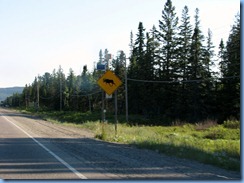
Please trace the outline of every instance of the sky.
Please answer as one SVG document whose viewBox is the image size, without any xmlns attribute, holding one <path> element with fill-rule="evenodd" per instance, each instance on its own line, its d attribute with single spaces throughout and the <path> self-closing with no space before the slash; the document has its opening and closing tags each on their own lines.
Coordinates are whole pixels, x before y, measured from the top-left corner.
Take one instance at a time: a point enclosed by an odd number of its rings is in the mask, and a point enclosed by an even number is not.
<svg viewBox="0 0 244 183">
<path fill-rule="evenodd" d="M 94 67 L 94 63 L 98 61 L 100 48 L 104 51 L 106 48 L 115 58 L 118 51 L 123 50 L 129 57 L 130 31 L 136 36 L 139 22 L 142 22 L 144 27 L 148 32 L 155 25 L 157 29 L 159 20 L 161 20 L 162 13 L 166 0 L 0 0 L 0 88 L 4 87 L 23 86 L 27 84 L 31 84 L 38 75 L 42 76 L 46 72 L 52 73 L 54 69 L 58 69 L 60 65 L 67 77 L 70 67 L 77 76 L 82 72 L 83 66 L 87 65 L 90 72 Z M 173 6 L 175 6 L 178 17 L 181 18 L 181 13 L 184 6 L 187 5 L 189 9 L 189 13 L 193 26 L 194 22 L 195 8 L 199 9 L 200 22 L 201 30 L 206 37 L 209 27 L 213 34 L 213 43 L 217 49 L 222 37 L 225 43 L 226 42 L 235 19 L 235 15 L 240 11 L 240 0 L 172 0 Z"/>
</svg>

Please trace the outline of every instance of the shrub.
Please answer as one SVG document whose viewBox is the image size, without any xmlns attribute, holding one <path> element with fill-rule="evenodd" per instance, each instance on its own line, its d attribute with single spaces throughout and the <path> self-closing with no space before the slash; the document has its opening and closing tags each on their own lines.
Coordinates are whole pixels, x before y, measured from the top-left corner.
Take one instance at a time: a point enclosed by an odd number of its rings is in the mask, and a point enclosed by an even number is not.
<svg viewBox="0 0 244 183">
<path fill-rule="evenodd" d="M 217 125 L 217 122 L 213 120 L 207 119 L 209 120 L 206 120 L 202 122 L 196 124 L 195 127 L 196 130 L 204 130 Z"/>
<path fill-rule="evenodd" d="M 217 126 L 219 127 L 213 127 L 208 130 L 206 136 L 205 134 L 205 138 L 211 139 L 215 140 L 213 139 L 224 139 L 225 133 L 226 133 L 226 129 L 225 129 L 221 126 Z"/>
<path fill-rule="evenodd" d="M 224 121 L 223 126 L 226 128 L 236 129 L 240 129 L 240 121 L 234 120 L 226 120 L 228 121 Z"/>
</svg>

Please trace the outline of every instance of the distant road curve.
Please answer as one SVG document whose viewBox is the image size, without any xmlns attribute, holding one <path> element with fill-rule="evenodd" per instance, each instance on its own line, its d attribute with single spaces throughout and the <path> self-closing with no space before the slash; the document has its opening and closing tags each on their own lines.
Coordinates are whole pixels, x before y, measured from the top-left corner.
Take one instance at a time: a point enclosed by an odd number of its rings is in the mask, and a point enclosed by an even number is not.
<svg viewBox="0 0 244 183">
<path fill-rule="evenodd" d="M 240 173 L 228 171 L 208 165 L 201 164 L 193 161 L 170 157 L 148 150 L 142 150 L 128 145 L 109 143 L 94 139 L 92 133 L 86 130 L 54 124 L 13 110 L 0 108 L 0 179 L 68 179 L 72 180 L 81 179 L 150 179 L 173 180 L 227 180 L 232 179 L 237 180 L 241 178 Z"/>
</svg>

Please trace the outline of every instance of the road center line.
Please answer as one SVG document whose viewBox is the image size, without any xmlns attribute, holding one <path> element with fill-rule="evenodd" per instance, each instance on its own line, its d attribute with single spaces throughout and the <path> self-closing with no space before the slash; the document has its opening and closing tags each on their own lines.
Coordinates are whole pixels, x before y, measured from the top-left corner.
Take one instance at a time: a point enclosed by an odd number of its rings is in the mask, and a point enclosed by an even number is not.
<svg viewBox="0 0 244 183">
<path fill-rule="evenodd" d="M 80 173 L 74 168 L 66 162 L 53 152 L 50 150 L 40 142 L 33 137 L 20 127 L 6 117 L 1 114 L 0 114 L 1 116 L 13 125 L 19 129 L 34 141 L 40 146 L 44 149 L 55 158 L 65 166 L 71 171 L 75 174 L 81 179 L 87 179 L 87 177 L 86 177 L 82 174 Z"/>
</svg>

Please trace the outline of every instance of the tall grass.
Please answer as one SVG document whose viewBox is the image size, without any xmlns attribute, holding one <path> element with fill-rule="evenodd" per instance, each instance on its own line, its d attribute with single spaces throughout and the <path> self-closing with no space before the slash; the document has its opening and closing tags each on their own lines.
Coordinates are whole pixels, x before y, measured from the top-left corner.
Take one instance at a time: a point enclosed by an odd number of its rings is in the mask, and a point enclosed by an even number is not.
<svg viewBox="0 0 244 183">
<path fill-rule="evenodd" d="M 136 145 L 137 147 L 141 148 L 145 148 L 154 150 L 158 152 L 173 156 L 195 160 L 203 163 L 212 164 L 229 170 L 233 170 L 240 171 L 240 129 L 230 129 L 226 128 L 222 125 L 218 125 L 210 127 L 200 131 L 196 130 L 198 126 L 188 124 L 181 126 L 174 126 L 166 127 L 156 126 L 152 127 L 146 126 L 134 126 L 132 127 L 121 123 L 118 127 L 118 134 L 116 137 L 114 134 L 114 126 L 111 124 L 104 124 L 107 126 L 100 133 L 97 137 L 102 137 L 102 139 L 112 142 L 116 142 Z M 100 126 L 100 130 L 102 129 Z"/>
<path fill-rule="evenodd" d="M 68 112 L 40 112 L 36 114 L 47 120 L 55 120 L 53 121 L 71 125 L 73 124 L 77 127 L 89 129 L 94 132 L 95 137 L 107 141 L 134 145 L 140 148 L 145 148 L 149 149 L 172 156 L 175 156 L 195 160 L 204 163 L 211 164 L 230 170 L 240 171 L 240 121 L 230 120 L 225 121 L 223 125 L 219 125 L 215 122 L 210 120 L 196 124 L 195 125 L 186 123 L 182 124 L 178 122 L 176 126 L 133 126 L 126 124 L 118 124 L 118 131 L 115 135 L 115 126 L 111 123 L 101 123 L 100 121 L 101 113 L 92 114 L 90 113 Z M 112 119 L 107 121 L 112 122 Z M 113 116 L 107 119 L 113 118 Z"/>
</svg>

